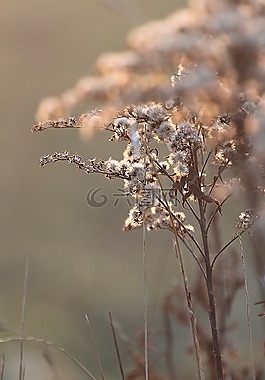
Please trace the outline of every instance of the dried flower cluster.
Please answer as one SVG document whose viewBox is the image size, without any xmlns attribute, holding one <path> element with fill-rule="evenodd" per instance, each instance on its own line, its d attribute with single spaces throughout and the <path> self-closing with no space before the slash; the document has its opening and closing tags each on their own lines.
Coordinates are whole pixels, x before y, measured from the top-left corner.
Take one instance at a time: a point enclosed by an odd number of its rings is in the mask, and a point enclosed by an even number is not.
<svg viewBox="0 0 265 380">
<path fill-rule="evenodd" d="M 106 161 L 93 159 L 85 160 L 79 155 L 71 155 L 67 152 L 49 154 L 42 157 L 40 161 L 40 166 L 62 160 L 74 164 L 87 173 L 97 173 L 104 174 L 106 178 L 111 179 L 119 178 L 124 180 L 124 196 L 134 196 L 137 200 L 137 205 L 131 211 L 125 225 L 126 229 L 141 227 L 144 219 L 149 230 L 168 227 L 172 229 L 172 223 L 176 224 L 177 220 L 176 215 L 172 220 L 173 212 L 172 206 L 180 193 L 183 207 L 186 201 L 200 199 L 208 203 L 215 203 L 219 208 L 219 202 L 211 196 L 213 188 L 217 188 L 218 182 L 222 182 L 221 174 L 231 166 L 235 166 L 238 159 L 247 159 L 251 152 L 245 141 L 234 137 L 236 126 L 232 118 L 225 115 L 216 117 L 209 125 L 204 125 L 199 115 L 195 115 L 186 109 L 183 104 L 173 100 L 170 107 L 164 103 L 148 103 L 141 105 L 127 107 L 118 113 L 113 120 L 106 122 L 102 128 L 112 132 L 111 141 L 124 141 L 126 146 L 121 160 L 110 158 Z M 33 131 L 40 131 L 51 127 L 58 128 L 82 128 L 83 121 L 95 117 L 96 111 L 89 114 L 84 114 L 78 119 L 71 117 L 45 121 L 37 124 L 33 127 Z M 164 199 L 161 184 L 162 177 L 169 179 L 171 184 L 170 194 L 172 199 L 168 201 Z M 207 172 L 210 166 L 218 168 L 207 181 Z M 166 149 L 167 155 L 159 158 L 159 149 L 162 144 Z M 242 99 L 240 114 L 246 105 Z M 180 231 L 185 232 L 185 228 L 183 224 Z M 181 81 L 180 73 L 177 80 Z M 186 118 L 181 118 L 185 112 Z M 192 229 L 188 224 L 187 228 Z"/>
<path fill-rule="evenodd" d="M 246 210 L 239 215 L 237 226 L 240 229 L 246 229 L 250 228 L 253 224 L 254 223 L 253 218 L 253 214 L 252 210 L 248 209 L 247 210 Z"/>
<path fill-rule="evenodd" d="M 128 51 L 101 56 L 96 64 L 99 74 L 81 79 L 73 89 L 69 90 L 60 97 L 46 100 L 41 104 L 37 114 L 39 119 L 48 118 L 33 126 L 33 131 L 41 131 L 50 128 L 78 128 L 92 130 L 99 128 L 111 133 L 110 142 L 122 142 L 125 146 L 123 157 L 105 160 L 87 159 L 66 152 L 49 154 L 42 157 L 40 161 L 41 167 L 60 160 L 72 163 L 87 173 L 99 173 L 110 179 L 122 179 L 124 184 L 124 196 L 133 196 L 137 202 L 130 210 L 124 228 L 129 230 L 145 226 L 148 230 L 167 229 L 173 233 L 177 248 L 179 239 L 197 261 L 201 279 L 190 294 L 186 281 L 181 252 L 176 248 L 183 276 L 187 302 L 190 312 L 187 318 L 191 325 L 199 379 L 203 380 L 199 344 L 207 359 L 210 379 L 248 379 L 249 371 L 242 377 L 231 369 L 232 362 L 221 356 L 229 351 L 229 344 L 225 339 L 227 332 L 227 318 L 231 310 L 231 303 L 242 284 L 242 278 L 238 275 L 233 279 L 230 275 L 238 262 L 230 256 L 226 281 L 220 275 L 224 266 L 222 253 L 247 230 L 252 227 L 257 215 L 264 213 L 264 175 L 265 155 L 259 141 L 264 140 L 265 44 L 265 3 L 261 0 L 228 0 L 220 2 L 205 0 L 191 3 L 190 8 L 175 13 L 163 20 L 147 24 L 131 32 L 128 38 Z M 229 197 L 235 195 L 237 187 L 244 193 L 248 209 L 240 214 L 236 232 L 226 244 L 221 245 L 217 225 Z M 265 240 L 259 229 L 253 230 L 254 254 L 258 276 L 264 276 L 265 262 L 262 246 Z M 77 118 L 65 117 L 75 105 L 92 99 L 99 102 L 102 111 L 96 110 Z M 200 303 L 208 314 L 211 334 L 204 332 L 196 321 L 194 307 Z M 167 310 L 172 306 L 169 298 L 164 305 L 168 314 L 180 315 L 178 308 Z M 215 250 L 210 251 L 208 234 L 211 230 L 216 244 Z M 175 379 L 172 363 L 168 363 L 170 378 Z M 193 233 L 195 227 L 201 235 L 199 241 Z M 263 373 L 256 371 L 258 380 Z M 186 222 L 192 217 L 192 225 Z M 238 372 L 243 374 L 243 366 Z"/>
</svg>

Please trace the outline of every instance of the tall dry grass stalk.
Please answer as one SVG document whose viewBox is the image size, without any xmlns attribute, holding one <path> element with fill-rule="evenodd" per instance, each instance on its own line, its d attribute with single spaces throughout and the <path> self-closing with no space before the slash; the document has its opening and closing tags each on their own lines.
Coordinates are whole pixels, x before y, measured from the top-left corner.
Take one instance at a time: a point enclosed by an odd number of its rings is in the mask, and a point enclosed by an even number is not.
<svg viewBox="0 0 265 380">
<path fill-rule="evenodd" d="M 96 61 L 97 75 L 83 78 L 72 88 L 57 98 L 46 99 L 39 106 L 37 117 L 40 121 L 31 129 L 35 132 L 51 128 L 79 128 L 84 136 L 92 137 L 99 128 L 111 134 L 110 141 L 123 142 L 125 149 L 122 158 L 105 160 L 87 159 L 66 151 L 44 155 L 39 162 L 41 167 L 61 160 L 72 164 L 86 173 L 99 173 L 110 179 L 123 179 L 125 196 L 135 197 L 135 204 L 130 210 L 124 225 L 125 230 L 140 228 L 147 231 L 162 229 L 171 230 L 176 255 L 181 269 L 183 288 L 177 288 L 165 298 L 163 307 L 166 340 L 165 355 L 167 374 L 160 374 L 148 361 L 147 316 L 145 312 L 145 350 L 141 358 L 129 351 L 136 368 L 126 375 L 126 379 L 183 379 L 186 375 L 177 372 L 171 323 L 178 323 L 191 328 L 198 379 L 263 379 L 263 365 L 254 365 L 254 356 L 248 367 L 243 362 L 236 370 L 233 365 L 234 348 L 229 338 L 229 316 L 238 291 L 244 285 L 246 290 L 249 333 L 252 338 L 249 309 L 253 302 L 249 298 L 243 251 L 243 277 L 239 265 L 240 254 L 232 244 L 247 233 L 252 243 L 257 275 L 262 279 L 265 273 L 264 194 L 265 135 L 264 131 L 265 51 L 265 4 L 263 0 L 227 0 L 220 2 L 204 0 L 191 2 L 189 8 L 178 11 L 163 20 L 148 23 L 132 31 L 127 38 L 128 50 L 120 53 L 107 53 Z M 239 193 L 245 196 L 246 209 L 242 211 L 228 240 L 224 244 L 221 237 L 223 230 L 222 221 L 224 210 L 232 207 Z M 69 115 L 77 104 L 91 101 L 98 102 L 98 108 L 76 118 Z M 191 255 L 196 262 L 198 270 L 196 281 L 190 281 L 185 270 L 186 255 Z M 208 315 L 209 331 L 200 320 L 199 308 Z M 187 301 L 183 311 L 183 299 Z"/>
</svg>

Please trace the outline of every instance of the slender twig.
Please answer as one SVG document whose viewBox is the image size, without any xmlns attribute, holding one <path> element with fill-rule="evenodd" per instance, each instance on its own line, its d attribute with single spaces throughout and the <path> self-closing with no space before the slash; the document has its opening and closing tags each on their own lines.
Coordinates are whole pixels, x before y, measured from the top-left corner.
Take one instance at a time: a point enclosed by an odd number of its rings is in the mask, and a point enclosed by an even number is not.
<svg viewBox="0 0 265 380">
<path fill-rule="evenodd" d="M 145 212 L 143 215 L 142 244 L 142 255 L 143 273 L 142 271 L 143 279 L 143 285 L 144 307 L 144 352 L 145 374 L 145 380 L 149 380 L 149 372 L 148 337 L 148 316 L 147 293 L 147 278 L 146 269 L 147 265 L 146 252 L 146 227 Z M 144 159 L 144 165 L 145 171 L 144 176 L 145 186 L 146 184 L 146 162 L 148 151 L 146 138 L 144 138 L 144 146 L 145 150 Z M 146 136 L 146 123 L 144 126 L 144 136 Z"/>
<path fill-rule="evenodd" d="M 205 260 L 206 276 L 206 285 L 209 303 L 209 319 L 211 328 L 213 351 L 215 361 L 216 369 L 216 373 L 218 380 L 223 380 L 224 378 L 222 362 L 222 357 L 220 349 L 219 339 L 217 326 L 216 307 L 214 294 L 213 283 L 213 269 L 211 265 L 210 250 L 209 252 L 208 238 L 206 230 L 206 214 L 204 202 L 199 198 L 199 206 L 201 218 L 200 225 L 202 239 L 203 243 Z"/>
<path fill-rule="evenodd" d="M 210 190 L 209 190 L 207 195 L 209 196 L 211 195 L 214 188 L 219 178 L 221 178 L 219 173 L 218 175 L 214 176 L 213 181 L 210 186 Z M 227 169 L 228 165 L 227 163 L 226 166 L 223 167 L 222 172 L 223 172 Z M 206 210 L 207 204 L 206 202 L 204 206 L 204 211 Z M 217 207 L 216 211 L 219 211 L 220 209 L 220 207 Z"/>
<path fill-rule="evenodd" d="M 161 189 L 163 190 L 163 188 L 160 180 L 158 175 L 159 173 L 154 163 L 158 166 L 161 173 L 164 174 L 174 185 L 174 182 L 173 175 L 171 175 L 162 167 L 158 161 L 153 159 L 149 152 L 149 158 L 153 166 L 153 167 L 156 171 L 157 178 Z M 187 204 L 189 209 L 192 213 L 196 220 L 199 221 L 199 218 L 193 208 L 188 201 L 189 200 L 186 200 L 186 204 Z"/>
<path fill-rule="evenodd" d="M 197 372 L 199 380 L 203 380 L 205 379 L 202 362 L 198 337 L 197 325 L 197 321 L 195 311 L 192 302 L 191 293 L 189 290 L 188 281 L 181 252 L 178 239 L 178 234 L 175 226 L 174 219 L 178 221 L 183 227 L 190 237 L 203 256 L 203 253 L 199 245 L 196 240 L 189 232 L 183 224 L 172 212 L 167 201 L 157 170 L 152 159 L 150 158 L 151 163 L 156 171 L 158 183 L 162 191 L 163 200 L 160 201 L 168 212 L 171 220 L 172 228 L 174 235 L 174 246 L 177 259 L 180 267 L 187 303 L 189 314 L 193 341 L 196 357 L 197 368 Z"/>
<path fill-rule="evenodd" d="M 2 357 L 1 372 L 0 376 L 0 380 L 3 380 L 5 367 L 5 356 L 3 353 Z"/>
<path fill-rule="evenodd" d="M 212 262 L 211 266 L 212 270 L 214 266 L 217 259 L 223 251 L 224 251 L 236 240 L 245 232 L 246 232 L 246 229 L 245 229 L 240 232 L 236 234 L 232 237 L 230 241 L 228 241 L 225 245 L 214 257 Z"/>
<path fill-rule="evenodd" d="M 225 347 L 227 336 L 227 331 L 228 303 L 228 299 L 230 299 L 231 295 L 229 291 L 230 290 L 229 283 L 228 274 L 227 259 L 231 259 L 226 257 L 219 261 L 219 265 L 214 279 L 214 286 L 216 286 L 216 294 L 218 298 L 217 311 L 218 322 L 220 343 L 221 347 Z M 213 219 L 212 228 L 213 226 L 212 234 L 213 248 L 214 252 L 218 252 L 221 249 L 222 245 L 220 223 L 220 215 L 216 215 L 218 216 Z"/>
<path fill-rule="evenodd" d="M 187 243 L 184 237 L 179 234 L 178 233 L 178 237 L 189 251 L 195 260 L 201 271 L 205 279 L 206 279 L 206 274 L 204 269 L 201 263 L 196 254 L 193 250 Z M 190 240 L 189 243 L 191 244 Z"/>
<path fill-rule="evenodd" d="M 221 207 L 231 195 L 230 193 L 229 195 L 227 195 L 224 199 L 218 206 L 214 211 L 209 220 L 206 228 L 206 232 L 208 233 L 210 227 L 215 217 L 218 212 L 219 210 L 220 212 Z"/>
<path fill-rule="evenodd" d="M 243 274 L 244 278 L 244 288 L 245 290 L 246 308 L 247 324 L 248 326 L 249 344 L 251 361 L 252 377 L 253 380 L 257 379 L 255 367 L 254 351 L 253 344 L 253 340 L 251 323 L 250 318 L 250 309 L 249 304 L 250 306 L 249 298 L 248 285 L 246 269 L 246 264 L 244 256 L 244 251 L 241 237 L 239 237 L 240 253 L 242 265 Z"/>
<path fill-rule="evenodd" d="M 211 187 L 208 193 L 209 196 L 212 192 L 219 178 L 222 178 L 220 177 L 221 173 L 223 173 L 227 168 L 228 170 L 228 167 L 229 163 L 227 163 L 224 167 L 223 165 L 221 172 L 219 172 L 219 174 L 215 176 L 214 176 L 212 184 L 211 182 Z M 220 166 L 219 169 L 220 171 Z M 221 180 L 222 182 L 222 179 Z"/>
<path fill-rule="evenodd" d="M 26 336 L 22 337 L 21 336 L 17 337 L 9 337 L 0 339 L 0 345 L 1 343 L 20 342 L 30 342 L 41 343 L 45 345 L 54 347 L 56 349 L 61 352 L 72 361 L 87 375 L 93 380 L 97 380 L 83 364 L 76 359 L 64 349 L 56 344 L 52 342 L 48 341 L 46 341 L 43 339 L 37 338 L 30 336 Z"/>
<path fill-rule="evenodd" d="M 206 166 L 210 158 L 212 153 L 213 153 L 214 149 L 213 149 L 209 151 L 207 156 L 206 159 L 205 159 L 203 164 L 201 170 L 200 178 L 202 178 L 203 175 L 206 168 Z"/>
<path fill-rule="evenodd" d="M 192 235 L 185 226 L 171 211 L 165 194 L 164 191 L 159 174 L 154 162 L 155 162 L 152 158 L 152 157 L 149 151 L 147 149 L 146 152 L 154 169 L 156 173 L 157 178 L 162 194 L 163 199 L 159 198 L 158 199 L 158 200 L 165 208 L 169 213 L 171 217 L 175 219 L 182 227 L 194 243 L 198 249 L 202 256 L 203 256 L 203 252 L 199 244 L 196 240 L 194 236 L 192 236 Z M 195 217 L 196 218 L 197 217 L 195 211 L 193 214 Z M 171 221 L 172 225 L 174 224 L 172 219 Z"/>
<path fill-rule="evenodd" d="M 176 215 L 172 214 L 173 219 L 174 219 L 184 228 L 185 232 L 189 237 L 195 245 L 200 253 L 202 257 L 203 258 L 204 258 L 204 254 L 202 249 L 199 244 L 195 238 L 189 231 L 181 221 Z"/>
<path fill-rule="evenodd" d="M 191 212 L 196 220 L 199 222 L 199 217 L 196 212 L 195 212 L 193 208 L 187 198 L 185 201 L 185 203 L 188 207 L 188 208 Z M 183 208 L 185 208 L 184 206 Z"/>
<path fill-rule="evenodd" d="M 172 216 L 172 218 L 178 222 L 185 231 L 190 238 L 193 242 L 199 251 L 202 256 L 203 257 L 204 257 L 204 253 L 199 244 L 195 238 L 189 231 L 182 222 L 176 215 L 172 214 L 172 213 L 168 204 L 165 198 L 165 201 L 160 198 L 159 197 L 159 201 Z M 161 190 L 163 191 L 163 189 Z M 163 194 L 163 192 L 161 193 Z"/>
<path fill-rule="evenodd" d="M 145 216 L 144 214 L 143 229 L 143 237 L 142 244 L 143 242 L 142 250 L 143 272 L 143 284 L 144 306 L 144 347 L 145 369 L 145 379 L 148 380 L 149 376 L 149 372 L 148 347 L 148 317 L 147 296 L 147 284 L 146 263 L 146 229 L 145 220 Z"/>
<path fill-rule="evenodd" d="M 175 238 L 174 243 L 174 247 L 177 259 L 179 263 L 186 297 L 189 317 L 190 319 L 191 328 L 196 359 L 197 368 L 197 372 L 199 380 L 205 380 L 204 370 L 203 369 L 203 365 L 198 337 L 197 322 L 196 314 L 193 306 L 191 293 L 189 289 L 188 279 L 185 268 L 181 252 L 179 245 L 176 229 L 174 227 L 174 232 Z"/>
<path fill-rule="evenodd" d="M 106 380 L 105 379 L 101 363 L 99 355 L 95 341 L 93 332 L 91 326 L 90 320 L 87 314 L 85 314 L 85 318 L 87 322 L 88 327 L 90 336 L 94 350 L 96 357 L 98 365 L 102 380 Z"/>
<path fill-rule="evenodd" d="M 109 317 L 112 333 L 114 341 L 116 354 L 117 356 L 120 372 L 122 380 L 126 380 L 125 374 L 122 363 L 121 358 L 121 357 L 118 344 L 114 327 L 112 319 L 112 315 L 110 311 L 109 313 Z"/>
<path fill-rule="evenodd" d="M 24 281 L 23 290 L 22 311 L 21 317 L 20 336 L 22 337 L 24 336 L 25 324 L 26 303 L 27 293 L 28 280 L 29 270 L 29 258 L 27 258 L 26 261 L 25 268 Z M 18 378 L 19 380 L 23 380 L 25 375 L 24 360 L 24 343 L 23 339 L 20 343 L 20 356 L 19 373 Z"/>
<path fill-rule="evenodd" d="M 151 157 L 151 155 L 149 155 L 149 158 L 151 162 L 156 164 L 159 168 L 159 169 L 163 175 L 164 174 L 173 184 L 174 182 L 174 178 L 173 180 L 172 175 L 169 174 L 166 169 L 163 168 L 159 162 Z M 155 169 L 157 170 L 156 166 Z M 158 170 L 157 173 L 158 175 Z"/>
</svg>

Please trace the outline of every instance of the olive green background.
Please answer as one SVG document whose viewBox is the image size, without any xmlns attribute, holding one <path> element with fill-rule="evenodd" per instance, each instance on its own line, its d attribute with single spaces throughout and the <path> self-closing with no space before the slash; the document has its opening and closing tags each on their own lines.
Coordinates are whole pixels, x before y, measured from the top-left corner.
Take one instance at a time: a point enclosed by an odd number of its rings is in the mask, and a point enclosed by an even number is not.
<svg viewBox="0 0 265 380">
<path fill-rule="evenodd" d="M 85 158 L 118 156 L 122 147 L 108 142 L 109 135 L 102 134 L 89 142 L 83 141 L 76 130 L 50 130 L 32 135 L 30 130 L 37 107 L 42 98 L 51 95 L 58 95 L 72 86 L 81 77 L 94 72 L 93 63 L 100 54 L 109 51 L 119 51 L 126 47 L 125 39 L 128 31 L 142 21 L 116 13 L 96 0 L 78 0 L 14 1 L 0 0 L 0 45 L 1 49 L 0 72 L 1 83 L 0 98 L 0 173 L 1 177 L 0 198 L 0 320 L 8 323 L 11 329 L 19 330 L 21 322 L 21 309 L 26 258 L 29 258 L 29 269 L 25 329 L 28 333 L 57 343 L 86 365 L 93 373 L 97 374 L 97 366 L 84 313 L 89 315 L 107 380 L 118 378 L 118 368 L 108 320 L 108 310 L 120 322 L 125 332 L 130 336 L 138 332 L 143 326 L 142 231 L 122 232 L 123 222 L 127 215 L 128 205 L 125 200 L 114 195 L 123 183 L 108 181 L 96 175 L 88 176 L 63 163 L 48 166 L 42 169 L 38 166 L 39 157 L 45 154 L 66 149 L 73 153 L 77 152 Z M 178 268 L 173 252 L 170 234 L 157 232 L 147 235 L 147 269 L 150 327 L 154 326 L 160 315 L 160 300 L 173 283 L 178 282 Z M 26 379 L 44 379 L 57 378 L 82 379 L 84 374 L 69 360 L 52 349 L 53 372 L 43 357 L 44 346 L 37 344 L 27 344 L 25 353 L 26 369 Z M 130 2 L 143 12 L 143 19 L 162 18 L 176 8 L 176 0 L 140 0 Z M 19 359 L 19 346 L 13 343 L 0 346 L 0 354 L 6 353 L 6 379 L 17 378 Z M 93 188 L 102 188 L 101 194 L 108 195 L 108 203 L 103 208 L 90 208 L 86 202 L 86 194 Z M 190 343 L 190 337 L 185 330 L 180 329 L 178 333 L 179 338 L 183 337 L 183 348 Z M 11 334 L 4 331 L 0 334 L 4 337 Z M 92 105 L 87 104 L 84 109 L 89 111 Z M 195 264 L 190 261 L 190 271 Z M 114 207 L 114 202 L 118 199 L 118 205 Z"/>
</svg>

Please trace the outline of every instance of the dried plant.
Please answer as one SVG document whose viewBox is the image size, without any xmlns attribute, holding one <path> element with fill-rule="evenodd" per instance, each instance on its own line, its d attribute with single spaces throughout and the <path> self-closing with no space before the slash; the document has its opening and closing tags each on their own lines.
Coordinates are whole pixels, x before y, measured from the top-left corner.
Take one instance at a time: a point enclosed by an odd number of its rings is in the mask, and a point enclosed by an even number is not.
<svg viewBox="0 0 265 380">
<path fill-rule="evenodd" d="M 136 204 L 130 209 L 124 224 L 125 231 L 140 228 L 149 231 L 164 229 L 171 231 L 176 255 L 182 276 L 182 288 L 173 289 L 164 300 L 163 308 L 166 343 L 165 356 L 167 375 L 155 373 L 151 365 L 147 371 L 147 356 L 133 356 L 136 368 L 126 377 L 132 379 L 177 379 L 185 376 L 177 373 L 174 362 L 172 322 L 191 327 L 198 379 L 262 379 L 263 369 L 255 365 L 253 357 L 248 367 L 244 363 L 235 371 L 232 358 L 237 354 L 229 338 L 229 314 L 238 291 L 243 285 L 247 291 L 247 279 L 239 268 L 240 255 L 231 245 L 247 232 L 252 243 L 257 274 L 263 279 L 265 269 L 264 242 L 264 142 L 265 40 L 265 4 L 263 0 L 228 0 L 220 2 L 206 0 L 191 2 L 190 7 L 175 13 L 163 20 L 149 23 L 132 31 L 128 37 L 128 50 L 120 53 L 109 53 L 99 58 L 96 64 L 98 75 L 81 79 L 73 89 L 67 91 L 58 98 L 50 98 L 43 101 L 37 113 L 39 122 L 31 128 L 34 132 L 52 128 L 78 128 L 91 137 L 100 128 L 110 133 L 109 141 L 125 143 L 123 157 L 109 160 L 86 159 L 66 151 L 47 154 L 40 159 L 40 167 L 63 160 L 88 173 L 99 173 L 110 179 L 122 179 L 124 184 L 124 197 L 133 196 Z M 232 207 L 240 191 L 245 197 L 246 209 L 240 213 L 231 237 L 223 244 L 221 237 L 223 212 L 228 207 Z M 91 100 L 98 102 L 98 108 L 77 118 L 68 116 L 76 105 Z M 189 279 L 184 266 L 187 253 L 191 255 L 197 264 L 198 272 L 196 282 Z M 198 310 L 202 310 L 209 318 L 209 330 L 200 320 Z"/>
</svg>

